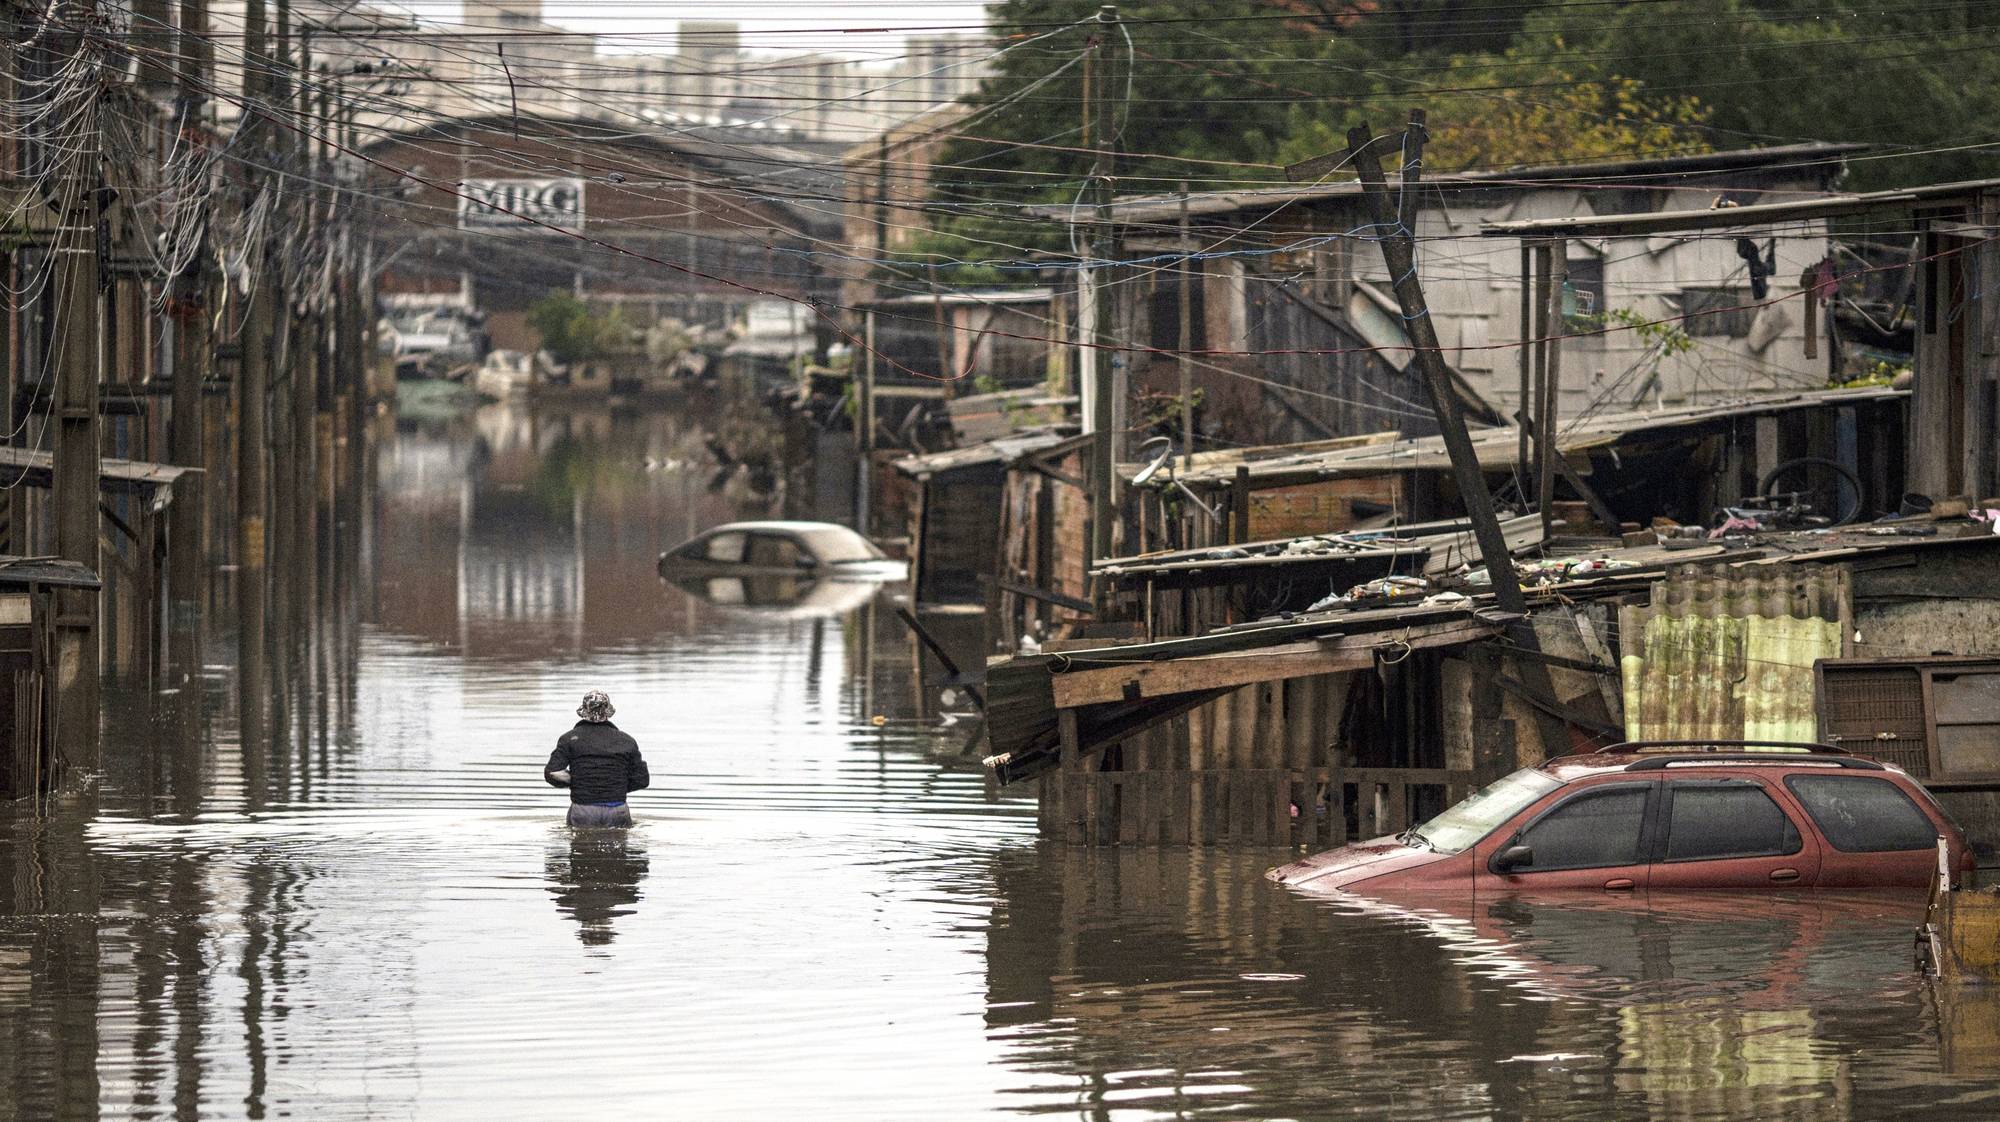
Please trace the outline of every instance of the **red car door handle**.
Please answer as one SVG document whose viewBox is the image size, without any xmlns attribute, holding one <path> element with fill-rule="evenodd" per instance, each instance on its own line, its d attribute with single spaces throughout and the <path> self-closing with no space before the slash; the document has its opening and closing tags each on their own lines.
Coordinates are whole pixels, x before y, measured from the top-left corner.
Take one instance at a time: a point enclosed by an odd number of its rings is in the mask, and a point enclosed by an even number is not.
<svg viewBox="0 0 2000 1122">
<path fill-rule="evenodd" d="M 1774 882 L 1787 882 L 1799 880 L 1800 874 L 1798 870 L 1791 868 L 1781 868 L 1772 871 L 1769 875 L 1769 879 Z"/>
<path fill-rule="evenodd" d="M 1629 878 L 1615 878 L 1605 882 L 1603 886 L 1607 890 L 1632 890 L 1635 886 L 1635 882 Z"/>
</svg>

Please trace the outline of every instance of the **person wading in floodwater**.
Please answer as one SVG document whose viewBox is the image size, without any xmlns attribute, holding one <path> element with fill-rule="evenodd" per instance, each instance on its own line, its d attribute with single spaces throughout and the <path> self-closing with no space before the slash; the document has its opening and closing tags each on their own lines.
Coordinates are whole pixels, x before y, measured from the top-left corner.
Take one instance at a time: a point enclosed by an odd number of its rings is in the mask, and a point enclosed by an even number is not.
<svg viewBox="0 0 2000 1122">
<path fill-rule="evenodd" d="M 635 740 L 610 722 L 615 711 L 607 694 L 594 690 L 584 695 L 575 727 L 561 737 L 545 768 L 545 780 L 552 786 L 569 788 L 571 803 L 566 823 L 573 828 L 629 827 L 633 823 L 626 801 L 628 792 L 648 787 L 651 778 Z"/>
</svg>

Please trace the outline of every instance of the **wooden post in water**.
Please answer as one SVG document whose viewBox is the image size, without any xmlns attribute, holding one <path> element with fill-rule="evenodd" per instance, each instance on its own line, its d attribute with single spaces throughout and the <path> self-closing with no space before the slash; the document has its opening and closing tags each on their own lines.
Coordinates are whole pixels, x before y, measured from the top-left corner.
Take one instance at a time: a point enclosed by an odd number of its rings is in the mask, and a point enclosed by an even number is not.
<svg viewBox="0 0 2000 1122">
<path fill-rule="evenodd" d="M 1114 537 L 1117 439 L 1115 415 L 1117 410 L 1113 372 L 1104 329 L 1106 318 L 1105 254 L 1109 247 L 1110 184 L 1113 162 L 1109 99 L 1103 95 L 1109 83 L 1110 41 L 1118 22 L 1117 6 L 1106 4 L 1098 10 L 1096 42 L 1085 63 L 1096 62 L 1084 84 L 1084 118 L 1093 154 L 1087 189 L 1093 213 L 1081 282 L 1079 317 L 1079 367 L 1082 377 L 1087 431 L 1092 435 L 1088 494 L 1091 512 L 1089 561 L 1092 565 L 1112 555 Z"/>
</svg>

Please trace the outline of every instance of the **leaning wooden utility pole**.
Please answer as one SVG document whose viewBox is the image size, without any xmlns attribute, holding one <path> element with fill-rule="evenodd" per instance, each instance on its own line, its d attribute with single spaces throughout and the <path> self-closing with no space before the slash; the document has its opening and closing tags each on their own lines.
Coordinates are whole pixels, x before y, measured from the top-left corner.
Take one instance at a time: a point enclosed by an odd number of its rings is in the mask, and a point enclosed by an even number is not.
<svg viewBox="0 0 2000 1122">
<path fill-rule="evenodd" d="M 1348 151 L 1363 184 L 1376 233 L 1414 352 L 1413 360 L 1423 376 L 1458 488 L 1499 608 L 1520 618 L 1511 633 L 1512 644 L 1523 653 L 1518 662 L 1521 681 L 1529 692 L 1551 705 L 1557 703 L 1546 666 L 1539 659 L 1539 644 L 1485 480 L 1467 431 L 1462 405 L 1453 387 L 1416 269 L 1415 238 L 1423 148 L 1426 138 L 1424 110 L 1412 110 L 1404 139 L 1404 160 L 1397 200 L 1392 200 L 1368 129 L 1364 124 L 1348 131 Z M 1539 707 L 1533 709 L 1545 751 L 1560 754 L 1568 751 L 1566 724 Z"/>
<path fill-rule="evenodd" d="M 82 57 L 87 63 L 75 89 L 58 90 L 52 96 L 75 96 L 77 112 L 53 122 L 49 150 L 62 162 L 58 190 L 59 223 L 55 243 L 59 337 L 53 402 L 53 496 L 56 555 L 97 572 L 100 568 L 99 390 L 102 342 L 100 261 L 101 187 L 97 50 L 90 40 L 99 30 L 95 0 L 77 0 L 67 5 L 61 22 L 69 26 L 54 38 L 57 59 Z M 59 593 L 56 617 L 56 697 L 55 746 L 61 765 L 95 772 L 100 762 L 99 592 L 71 589 Z"/>
<path fill-rule="evenodd" d="M 1117 6 L 1106 4 L 1098 10 L 1095 42 L 1084 84 L 1084 117 L 1093 154 L 1087 189 L 1091 202 L 1092 216 L 1079 287 L 1079 368 L 1085 412 L 1085 430 L 1091 434 L 1090 480 L 1091 538 L 1090 562 L 1094 564 L 1112 555 L 1116 484 L 1117 401 L 1110 352 L 1105 349 L 1105 255 L 1110 238 L 1110 187 L 1113 158 L 1109 100 L 1104 93 L 1110 87 L 1109 46 L 1118 22 Z"/>
</svg>

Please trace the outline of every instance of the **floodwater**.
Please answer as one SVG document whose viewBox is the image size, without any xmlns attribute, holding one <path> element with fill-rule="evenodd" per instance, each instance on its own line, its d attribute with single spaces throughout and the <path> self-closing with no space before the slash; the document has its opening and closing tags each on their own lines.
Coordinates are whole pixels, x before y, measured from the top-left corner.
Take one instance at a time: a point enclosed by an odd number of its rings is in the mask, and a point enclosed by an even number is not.
<svg viewBox="0 0 2000 1122">
<path fill-rule="evenodd" d="M 201 712 L 122 693 L 101 787 L 39 821 L 19 810 L 0 820 L 0 1118 L 533 1120 L 554 1117 L 936 1119 L 1029 1115 L 1075 1118 L 1851 1119 L 1979 1117 L 2000 1112 L 2000 1007 L 1991 996 L 1931 993 L 1910 968 L 1912 900 L 1866 898 L 1533 900 L 1359 906 L 1298 896 L 1260 879 L 1282 852 L 1069 849 L 1037 841 L 1026 797 L 990 798 L 976 768 L 954 760 L 967 723 L 915 682 L 889 591 L 833 613 L 721 605 L 658 582 L 652 558 L 691 529 L 744 511 L 700 464 L 701 433 L 662 417 L 504 411 L 384 429 L 322 636 L 301 733 L 247 749 L 237 734 L 223 639 Z M 650 758 L 655 788 L 634 797 L 639 828 L 610 839 L 571 836 L 539 766 L 584 689 L 605 688 Z"/>
</svg>

